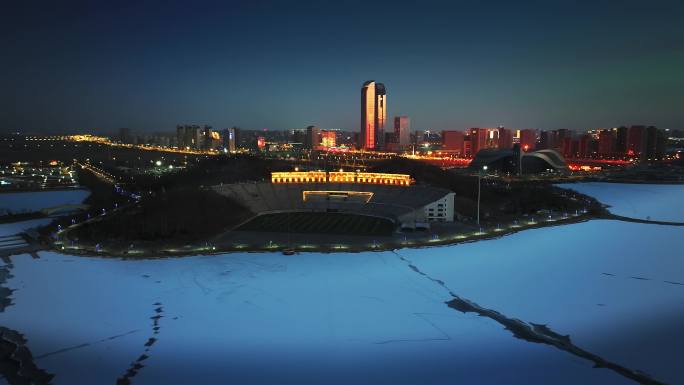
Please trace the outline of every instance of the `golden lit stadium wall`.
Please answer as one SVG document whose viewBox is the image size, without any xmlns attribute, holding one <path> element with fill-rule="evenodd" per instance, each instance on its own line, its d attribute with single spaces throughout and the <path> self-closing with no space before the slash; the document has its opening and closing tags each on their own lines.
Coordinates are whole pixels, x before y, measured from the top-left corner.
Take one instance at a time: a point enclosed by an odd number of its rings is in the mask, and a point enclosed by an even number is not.
<svg viewBox="0 0 684 385">
<path fill-rule="evenodd" d="M 412 182 L 410 175 L 406 174 L 373 173 L 353 172 L 334 172 L 311 171 L 307 172 L 272 172 L 272 183 L 347 183 L 370 184 L 377 184 L 407 186 Z"/>
<path fill-rule="evenodd" d="M 326 183 L 326 172 L 311 171 L 309 172 L 272 172 L 272 183 Z"/>
</svg>

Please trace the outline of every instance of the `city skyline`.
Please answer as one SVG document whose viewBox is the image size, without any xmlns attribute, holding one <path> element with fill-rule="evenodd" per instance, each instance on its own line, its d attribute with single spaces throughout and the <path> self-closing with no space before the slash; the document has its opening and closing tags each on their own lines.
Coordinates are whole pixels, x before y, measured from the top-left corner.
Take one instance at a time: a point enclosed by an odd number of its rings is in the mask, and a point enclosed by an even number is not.
<svg viewBox="0 0 684 385">
<path fill-rule="evenodd" d="M 637 2 L 582 4 L 489 3 L 464 5 L 436 2 L 422 7 L 400 2 L 366 5 L 359 2 L 282 4 L 278 2 L 217 4 L 192 7 L 177 3 L 116 4 L 47 3 L 40 7 L 12 3 L 5 13 L 8 43 L 2 79 L 9 91 L 0 95 L 0 130 L 49 131 L 96 129 L 100 132 L 125 127 L 144 132 L 166 131 L 184 122 L 199 122 L 217 127 L 287 129 L 312 125 L 350 130 L 358 128 L 358 85 L 366 79 L 381 79 L 393 92 L 387 116 L 410 116 L 414 127 L 439 130 L 499 126 L 544 129 L 582 129 L 637 124 L 676 129 L 684 128 L 684 84 L 682 42 L 684 27 L 679 20 L 683 5 L 668 1 L 647 5 Z M 384 15 L 371 23 L 363 18 L 368 12 Z M 400 29 L 391 28 L 393 20 L 405 20 Z"/>
</svg>

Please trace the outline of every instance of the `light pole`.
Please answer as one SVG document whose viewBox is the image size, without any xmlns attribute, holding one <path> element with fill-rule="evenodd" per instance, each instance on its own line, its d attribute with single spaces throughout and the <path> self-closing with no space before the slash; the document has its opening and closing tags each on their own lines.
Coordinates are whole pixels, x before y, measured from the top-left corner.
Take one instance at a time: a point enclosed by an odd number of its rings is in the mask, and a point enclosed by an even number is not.
<svg viewBox="0 0 684 385">
<path fill-rule="evenodd" d="M 486 172 L 487 168 L 485 164 L 482 168 L 482 169 L 483 170 L 478 173 L 478 185 L 477 206 L 477 224 L 479 228 L 480 222 L 480 201 L 481 183 L 482 171 Z"/>
</svg>

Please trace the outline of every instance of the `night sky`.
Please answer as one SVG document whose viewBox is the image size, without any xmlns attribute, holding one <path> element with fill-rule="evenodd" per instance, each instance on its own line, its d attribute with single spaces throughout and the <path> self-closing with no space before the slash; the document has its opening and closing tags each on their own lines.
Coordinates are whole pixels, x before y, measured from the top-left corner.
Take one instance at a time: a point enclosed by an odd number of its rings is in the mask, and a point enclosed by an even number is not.
<svg viewBox="0 0 684 385">
<path fill-rule="evenodd" d="M 663 128 L 684 128 L 684 1 L 523 1 L 377 2 L 366 1 L 274 2 L 252 0 L 214 3 L 124 2 L 19 1 L 4 5 L 1 12 L 0 131 L 93 130 L 108 132 L 124 126 L 139 131 L 171 131 L 180 123 L 210 124 L 218 129 L 236 125 L 246 129 L 289 129 L 315 124 L 321 127 L 359 130 L 361 83 L 372 78 L 387 85 L 389 116 L 409 115 L 414 129 L 458 129 L 504 125 L 510 127 L 548 129 L 564 128 L 581 129 L 634 124 L 653 124 Z"/>
</svg>

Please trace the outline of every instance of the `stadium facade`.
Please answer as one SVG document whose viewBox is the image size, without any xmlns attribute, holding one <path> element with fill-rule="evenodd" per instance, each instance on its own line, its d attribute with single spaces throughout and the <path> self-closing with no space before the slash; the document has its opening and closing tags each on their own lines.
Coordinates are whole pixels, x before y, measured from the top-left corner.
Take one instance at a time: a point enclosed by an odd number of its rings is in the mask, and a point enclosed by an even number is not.
<svg viewBox="0 0 684 385">
<path fill-rule="evenodd" d="M 400 174 L 383 174 L 385 179 L 363 179 L 363 173 L 332 173 L 318 172 L 321 174 L 311 174 L 300 179 L 292 179 L 286 182 L 276 173 L 271 178 L 279 182 L 270 183 L 266 182 L 252 183 L 228 184 L 214 187 L 215 191 L 239 201 L 251 210 L 256 216 L 292 212 L 341 213 L 384 218 L 404 229 L 428 228 L 430 222 L 454 222 L 454 193 L 449 190 L 428 186 L 411 184 L 405 181 L 411 176 Z M 352 180 L 351 175 L 358 179 Z"/>
</svg>

